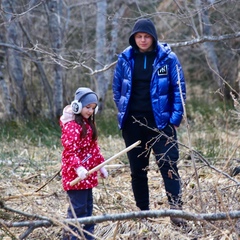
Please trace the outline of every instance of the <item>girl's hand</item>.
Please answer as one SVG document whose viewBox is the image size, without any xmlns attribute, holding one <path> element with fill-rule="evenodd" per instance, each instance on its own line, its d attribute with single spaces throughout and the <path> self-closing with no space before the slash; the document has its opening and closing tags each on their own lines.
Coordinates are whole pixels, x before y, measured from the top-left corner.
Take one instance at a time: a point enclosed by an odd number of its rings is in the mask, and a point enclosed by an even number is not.
<svg viewBox="0 0 240 240">
<path fill-rule="evenodd" d="M 81 166 L 77 168 L 76 171 L 78 176 L 82 179 L 83 179 L 87 178 L 88 174 L 88 171 L 83 167 Z"/>
<path fill-rule="evenodd" d="M 105 167 L 101 167 L 103 168 L 100 168 L 99 172 L 100 170 L 100 176 L 103 178 L 107 178 L 108 176 L 108 172 Z"/>
</svg>

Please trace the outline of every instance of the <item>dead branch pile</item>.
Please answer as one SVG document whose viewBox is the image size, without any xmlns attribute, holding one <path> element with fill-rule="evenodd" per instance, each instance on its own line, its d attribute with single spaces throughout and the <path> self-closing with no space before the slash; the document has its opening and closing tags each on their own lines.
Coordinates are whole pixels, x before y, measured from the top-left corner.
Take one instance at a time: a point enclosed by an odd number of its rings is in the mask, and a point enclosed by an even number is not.
<svg viewBox="0 0 240 240">
<path fill-rule="evenodd" d="M 130 182 L 130 169 L 125 155 L 111 163 L 113 167 L 109 169 L 109 178 L 105 180 L 100 180 L 98 187 L 94 189 L 94 212 L 92 218 L 78 219 L 80 224 L 91 221 L 96 222 L 95 239 L 117 240 L 136 239 L 165 239 L 187 240 L 194 239 L 202 240 L 209 239 L 225 239 L 238 240 L 240 235 L 239 205 L 240 199 L 240 174 L 232 174 L 231 165 L 239 166 L 239 160 L 233 157 L 239 147 L 238 142 L 233 139 L 231 145 L 232 149 L 227 150 L 233 154 L 226 158 L 205 159 L 203 155 L 196 151 L 188 148 L 188 144 L 181 140 L 180 148 L 181 152 L 179 162 L 179 167 L 182 178 L 183 198 L 184 204 L 183 211 L 169 210 L 162 179 L 155 163 L 154 156 L 151 156 L 148 174 L 151 206 L 151 211 L 139 212 L 135 205 Z M 33 147 L 29 144 L 17 140 L 6 145 L 1 145 L 2 149 L 11 153 L 11 149 L 18 149 L 17 153 L 9 154 L 9 158 L 0 159 L 1 166 L 0 171 L 0 239 L 6 240 L 13 239 L 36 239 L 40 240 L 61 239 L 62 229 L 67 227 L 66 223 L 70 224 L 66 219 L 66 213 L 68 205 L 66 195 L 61 186 L 60 163 L 61 149 L 54 148 L 48 149 L 41 147 Z M 110 137 L 100 140 L 101 149 L 106 160 L 124 148 L 123 139 Z M 169 220 L 170 215 L 180 216 L 188 220 L 188 225 L 186 229 L 179 228 L 172 225 Z M 226 138 L 223 132 L 221 146 L 223 146 Z M 187 139 L 186 135 L 182 134 L 182 140 Z M 198 137 L 204 139 L 204 132 Z M 196 163 L 193 168 L 192 157 Z M 207 138 L 212 139 L 209 133 Z"/>
<path fill-rule="evenodd" d="M 191 160 L 181 159 L 180 167 L 183 183 L 183 189 L 184 211 L 169 210 L 161 177 L 152 158 L 148 174 L 151 198 L 151 211 L 139 212 L 135 205 L 131 189 L 129 166 L 118 159 L 114 168 L 109 168 L 110 175 L 107 180 L 100 180 L 100 184 L 94 191 L 94 216 L 87 218 L 78 219 L 79 224 L 96 222 L 95 239 L 207 239 L 208 235 L 216 239 L 238 239 L 240 234 L 240 212 L 239 202 L 240 198 L 239 183 L 239 175 L 232 177 L 221 169 L 221 165 L 212 165 L 201 156 L 197 161 L 197 165 L 201 189 L 198 189 L 194 175 L 194 171 L 191 166 Z M 56 167 L 49 166 L 45 169 L 51 169 L 51 175 L 31 174 L 23 178 L 16 174 L 11 178 L 11 182 L 7 179 L 2 179 L 0 187 L 1 195 L 0 222 L 1 228 L 0 233 L 1 239 L 61 239 L 62 228 L 72 220 L 66 220 L 66 211 L 68 204 L 65 193 L 61 186 L 61 177 Z M 180 229 L 171 225 L 169 219 L 170 215 L 180 216 L 188 220 L 188 229 Z M 199 199 L 199 191 L 201 191 L 202 204 Z M 44 184 L 45 186 L 39 190 Z"/>
</svg>

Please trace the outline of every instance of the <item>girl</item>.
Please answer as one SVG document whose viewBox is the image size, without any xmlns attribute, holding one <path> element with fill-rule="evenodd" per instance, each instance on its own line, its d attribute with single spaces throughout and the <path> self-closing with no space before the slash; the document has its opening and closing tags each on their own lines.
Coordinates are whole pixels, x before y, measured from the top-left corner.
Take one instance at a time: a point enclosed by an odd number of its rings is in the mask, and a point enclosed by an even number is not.
<svg viewBox="0 0 240 240">
<path fill-rule="evenodd" d="M 78 218 L 92 215 L 93 207 L 93 195 L 92 188 L 98 185 L 97 171 L 88 176 L 88 171 L 93 168 L 102 163 L 104 159 L 100 151 L 97 141 L 97 132 L 94 118 L 97 111 L 98 99 L 96 93 L 88 88 L 81 87 L 76 90 L 74 102 L 64 108 L 63 113 L 60 119 L 60 124 L 62 131 L 61 139 L 63 148 L 62 157 L 62 182 L 64 190 L 66 191 L 70 201 L 71 206 L 69 206 L 67 213 L 67 218 Z M 94 231 L 94 224 L 88 224 L 83 227 L 83 229 L 92 234 Z M 64 232 L 64 240 L 69 239 L 74 240 L 78 238 L 72 234 Z M 108 177 L 108 172 L 103 166 L 100 170 L 101 177 L 106 178 Z M 70 182 L 79 176 L 83 180 L 72 186 L 70 186 Z M 84 231 L 84 235 L 86 239 L 95 239 L 91 236 Z M 71 226 L 72 230 L 81 236 L 77 228 Z"/>
</svg>

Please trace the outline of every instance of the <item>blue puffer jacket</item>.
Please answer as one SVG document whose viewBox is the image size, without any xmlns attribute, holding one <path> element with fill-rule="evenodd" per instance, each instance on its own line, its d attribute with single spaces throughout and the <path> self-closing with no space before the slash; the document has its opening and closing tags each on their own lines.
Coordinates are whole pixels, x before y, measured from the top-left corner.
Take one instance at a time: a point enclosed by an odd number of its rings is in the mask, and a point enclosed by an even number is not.
<svg viewBox="0 0 240 240">
<path fill-rule="evenodd" d="M 158 129 L 163 129 L 169 123 L 179 127 L 183 116 L 183 107 L 182 103 L 186 98 L 186 90 L 184 76 L 180 63 L 174 52 L 172 52 L 168 44 L 157 42 L 157 56 L 153 65 L 153 72 L 151 82 L 150 91 L 153 113 Z M 132 76 L 134 63 L 133 54 L 133 48 L 129 45 L 118 57 L 118 61 L 115 69 L 112 88 L 113 90 L 113 97 L 118 110 L 118 125 L 120 129 L 122 129 L 128 112 L 128 105 L 131 94 L 132 86 Z M 181 87 L 180 89 L 178 79 L 180 79 Z"/>
</svg>

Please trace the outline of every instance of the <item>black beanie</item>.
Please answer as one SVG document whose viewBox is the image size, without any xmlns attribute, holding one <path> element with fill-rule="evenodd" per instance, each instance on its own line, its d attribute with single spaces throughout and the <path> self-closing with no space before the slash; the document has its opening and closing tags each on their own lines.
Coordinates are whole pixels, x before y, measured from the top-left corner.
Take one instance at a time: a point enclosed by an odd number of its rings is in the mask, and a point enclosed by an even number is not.
<svg viewBox="0 0 240 240">
<path fill-rule="evenodd" d="M 139 32 L 143 32 L 149 34 L 153 37 L 154 41 L 154 48 L 156 47 L 158 39 L 156 29 L 153 23 L 150 19 L 143 18 L 136 21 L 136 23 L 135 23 L 130 36 L 129 39 L 129 43 L 132 47 L 136 49 L 138 48 L 135 42 L 134 35 Z"/>
</svg>

